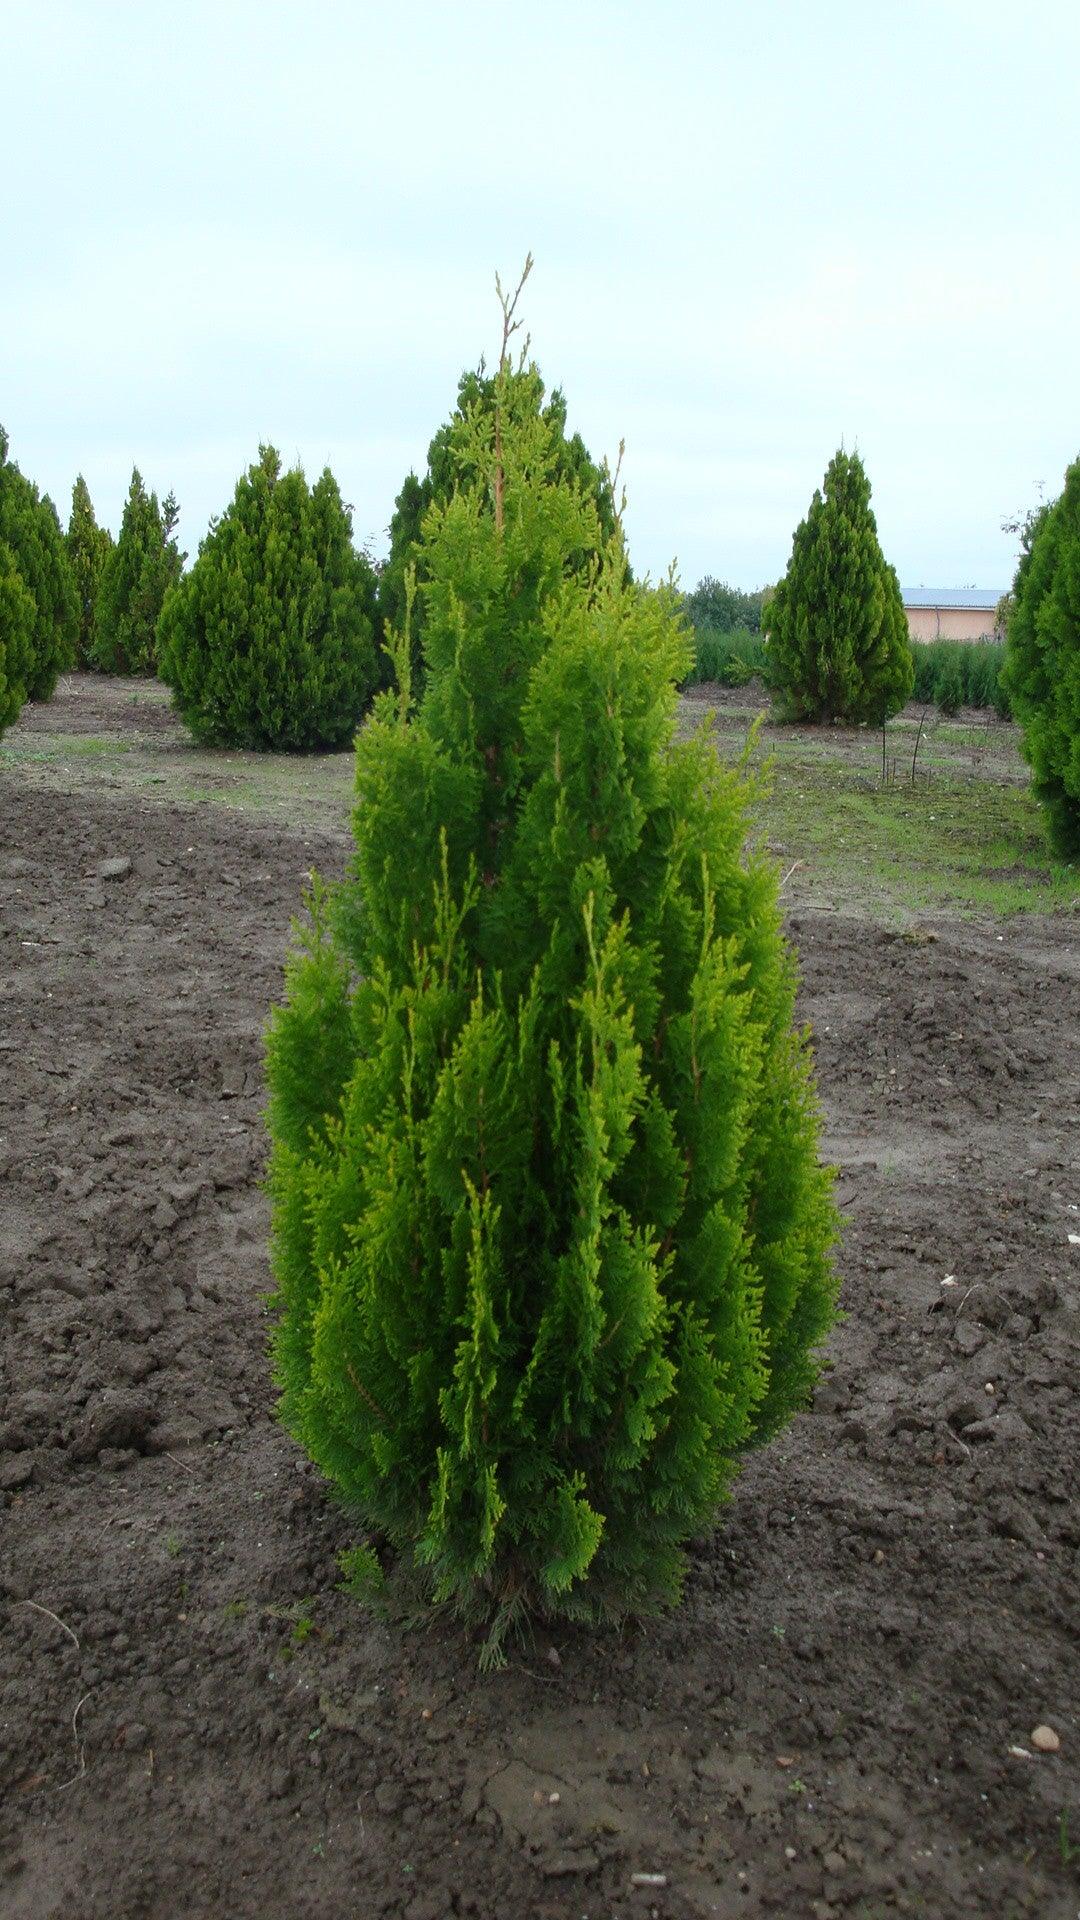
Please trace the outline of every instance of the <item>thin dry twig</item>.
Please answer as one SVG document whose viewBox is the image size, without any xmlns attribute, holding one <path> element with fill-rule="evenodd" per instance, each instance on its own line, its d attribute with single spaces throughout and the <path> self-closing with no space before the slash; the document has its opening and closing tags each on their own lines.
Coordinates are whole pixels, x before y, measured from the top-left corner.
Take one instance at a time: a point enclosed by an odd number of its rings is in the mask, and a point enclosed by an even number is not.
<svg viewBox="0 0 1080 1920">
<path fill-rule="evenodd" d="M 82 1707 L 91 1696 L 92 1689 L 81 1698 L 77 1704 L 72 1717 L 72 1726 L 79 1763 L 79 1771 L 57 1789 L 58 1792 L 65 1791 L 85 1776 L 86 1770 L 85 1748 L 79 1739 L 77 1727 L 78 1717 Z"/>
<path fill-rule="evenodd" d="M 21 1600 L 13 1604 L 30 1608 L 51 1620 L 66 1634 L 73 1643 L 77 1650 L 81 1651 L 81 1644 L 75 1632 L 61 1619 L 49 1609 L 31 1600 Z"/>
</svg>

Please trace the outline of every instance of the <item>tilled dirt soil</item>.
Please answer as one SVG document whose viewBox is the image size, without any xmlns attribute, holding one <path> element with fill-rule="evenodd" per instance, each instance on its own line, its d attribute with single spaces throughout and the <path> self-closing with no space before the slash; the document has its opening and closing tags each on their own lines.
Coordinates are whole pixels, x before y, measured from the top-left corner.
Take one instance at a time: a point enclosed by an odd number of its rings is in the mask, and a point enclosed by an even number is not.
<svg viewBox="0 0 1080 1920">
<path fill-rule="evenodd" d="M 4 777 L 0 805 L 0 1913 L 8 1920 L 194 1916 L 536 1920 L 759 1915 L 1075 1916 L 1080 1910 L 1079 1507 L 1080 1211 L 1080 925 L 1074 917 L 980 924 L 940 921 L 901 934 L 792 905 L 832 1156 L 842 1168 L 844 1310 L 815 1407 L 747 1464 L 720 1532 L 697 1545 L 684 1609 L 620 1638 L 559 1630 L 488 1678 L 460 1632 L 373 1617 L 337 1589 L 336 1554 L 354 1537 L 349 1520 L 274 1421 L 265 1354 L 267 1287 L 260 1035 L 307 870 L 341 871 L 348 836 L 102 788 L 65 792 Z M 1037 1753 L 1030 1734 L 1047 1723 L 1060 1751 Z"/>
</svg>

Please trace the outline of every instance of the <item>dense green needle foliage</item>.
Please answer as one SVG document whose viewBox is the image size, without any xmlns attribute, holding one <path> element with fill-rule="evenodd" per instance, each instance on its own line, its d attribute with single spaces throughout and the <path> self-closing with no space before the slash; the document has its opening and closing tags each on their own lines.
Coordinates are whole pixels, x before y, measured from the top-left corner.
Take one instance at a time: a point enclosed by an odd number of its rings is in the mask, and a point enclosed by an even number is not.
<svg viewBox="0 0 1080 1920">
<path fill-rule="evenodd" d="M 937 705 L 943 713 L 955 712 L 959 706 L 994 708 L 1002 719 L 1010 718 L 1010 706 L 1002 675 L 1006 650 L 1003 641 L 991 640 L 968 641 L 936 640 L 913 643 L 914 679 L 913 696 L 916 700 Z"/>
<path fill-rule="evenodd" d="M 33 643 L 36 608 L 34 600 L 19 570 L 15 554 L 7 543 L 0 539 L 0 735 L 16 720 L 25 702 L 33 655 Z"/>
<path fill-rule="evenodd" d="M 167 600 L 160 623 L 160 671 L 195 738 L 219 745 L 300 751 L 339 746 L 351 739 L 370 702 L 377 678 L 374 638 L 375 578 L 367 559 L 352 546 L 351 517 L 328 470 L 310 488 L 299 468 L 283 474 L 277 450 L 263 446 L 258 462 L 239 481 L 232 503 L 201 544 L 196 564 Z"/>
<path fill-rule="evenodd" d="M 676 688 L 691 660 L 678 594 L 629 581 L 618 528 L 605 542 L 594 498 L 563 471 L 558 426 L 540 412 L 515 413 L 509 376 L 500 373 L 501 460 L 490 406 L 475 405 L 454 421 L 450 448 L 473 481 L 427 509 L 422 539 L 426 679 L 419 705 L 412 698 L 408 633 L 395 643 L 398 689 L 383 693 L 357 744 L 356 855 L 351 877 L 333 894 L 317 887 L 268 1042 L 281 1417 L 341 1490 L 424 1576 L 432 1597 L 488 1622 L 492 1658 L 506 1629 L 532 1610 L 598 1618 L 654 1607 L 678 1596 L 685 1540 L 715 1515 L 746 1445 L 771 1435 L 807 1395 L 833 1304 L 831 1178 L 817 1160 L 818 1121 L 805 1039 L 792 1028 L 794 966 L 782 938 L 773 869 L 743 852 L 744 790 L 704 734 L 675 743 Z"/>
<path fill-rule="evenodd" d="M 138 469 L 133 471 L 118 538 L 101 569 L 92 661 L 102 671 L 113 674 L 153 674 L 157 668 L 156 628 L 167 591 L 180 578 L 183 561 L 173 534 L 178 512 L 171 494 L 161 508 L 154 492 L 148 494 Z"/>
<path fill-rule="evenodd" d="M 17 465 L 8 459 L 8 438 L 0 427 L 0 545 L 7 549 L 7 580 L 16 576 L 33 603 L 28 644 L 25 637 L 26 609 L 21 595 L 13 589 L 7 603 L 12 629 L 3 642 L 9 665 L 3 669 L 8 688 L 3 701 L 9 710 L 20 687 L 19 707 L 25 699 L 45 700 L 52 696 L 60 672 L 73 664 L 77 623 L 76 594 L 61 527 L 53 503 L 22 475 Z"/>
<path fill-rule="evenodd" d="M 103 569 L 114 544 L 108 529 L 98 526 L 90 494 L 84 478 L 80 473 L 73 487 L 71 512 L 66 538 L 67 552 L 78 600 L 77 663 L 82 666 L 93 665 L 99 594 Z"/>
<path fill-rule="evenodd" d="M 439 429 L 429 445 L 426 473 L 422 479 L 410 472 L 398 494 L 390 526 L 390 551 L 379 575 L 378 598 L 380 625 L 383 636 L 401 628 L 404 617 L 406 578 L 415 569 L 422 583 L 426 561 L 422 538 L 423 519 L 432 502 L 447 504 L 456 488 L 475 483 L 480 475 L 463 457 L 454 424 L 468 412 L 480 408 L 494 421 L 496 377 L 503 382 L 502 408 L 510 427 L 538 415 L 550 429 L 556 477 L 577 483 L 595 506 L 603 541 L 608 541 L 618 533 L 613 486 L 608 474 L 595 464 L 579 433 L 567 436 L 567 402 L 559 388 L 548 394 L 539 367 L 533 362 L 491 377 L 482 369 L 461 374 L 455 415 Z M 414 603 L 411 624 L 413 689 L 419 696 L 424 670 L 423 635 L 427 600 L 422 596 Z M 586 571 L 593 557 L 593 550 L 567 554 L 565 565 Z"/>
<path fill-rule="evenodd" d="M 904 706 L 915 678 L 912 651 L 897 576 L 882 555 L 870 501 L 870 486 L 859 455 L 836 452 L 806 517 L 796 530 L 789 567 L 770 604 L 766 615 L 771 684 L 792 717 L 827 722 L 881 721 Z"/>
<path fill-rule="evenodd" d="M 1080 459 L 1067 469 L 1063 494 L 1031 519 L 1014 585 L 1003 678 L 1012 709 L 1023 730 L 1022 750 L 1032 769 L 1032 788 L 1043 808 L 1051 843 L 1057 853 L 1068 860 L 1080 853 Z"/>
<path fill-rule="evenodd" d="M 768 664 L 765 643 L 760 633 L 744 629 L 722 630 L 695 628 L 693 632 L 694 660 L 686 684 L 690 685 L 713 682 L 730 687 L 745 686 L 756 677 L 765 677 Z"/>
</svg>

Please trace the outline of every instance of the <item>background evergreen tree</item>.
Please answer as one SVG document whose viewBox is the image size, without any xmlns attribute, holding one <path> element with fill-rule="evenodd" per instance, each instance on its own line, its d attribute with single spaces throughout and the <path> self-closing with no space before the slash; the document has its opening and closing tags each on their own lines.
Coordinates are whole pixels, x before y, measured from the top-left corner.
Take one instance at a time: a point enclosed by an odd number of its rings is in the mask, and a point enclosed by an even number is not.
<svg viewBox="0 0 1080 1920">
<path fill-rule="evenodd" d="M 8 459 L 8 438 L 0 427 L 0 540 L 8 549 L 20 578 L 34 605 L 30 647 L 19 683 L 25 687 L 24 697 L 39 700 L 50 699 L 60 673 L 74 663 L 77 622 L 77 598 L 61 528 L 53 502 L 22 475 L 17 465 Z M 18 644 L 19 657 L 23 657 L 21 640 Z"/>
<path fill-rule="evenodd" d="M 0 734 L 17 719 L 26 699 L 32 663 L 36 604 L 19 570 L 15 554 L 7 543 L 0 539 Z"/>
<path fill-rule="evenodd" d="M 351 739 L 370 702 L 377 676 L 374 640 L 375 578 L 369 562 L 352 545 L 350 515 L 328 470 L 310 489 L 301 470 L 283 473 L 276 449 L 263 447 L 258 461 L 238 483 L 232 504 L 202 542 L 197 562 L 164 603 L 159 629 L 160 671 L 188 725 L 199 740 L 244 747 L 302 750 L 338 746 Z"/>
<path fill-rule="evenodd" d="M 166 593 L 179 578 L 184 564 L 173 534 L 178 513 L 173 495 L 168 496 L 171 519 L 167 529 L 156 494 L 147 492 L 137 467 L 133 471 L 118 538 L 101 571 L 93 662 L 104 672 L 119 674 L 156 672 L 156 629 Z"/>
<path fill-rule="evenodd" d="M 406 578 L 411 568 L 423 566 L 422 526 L 425 513 L 432 502 L 447 503 L 457 486 L 474 486 L 480 477 L 463 445 L 458 425 L 466 415 L 482 409 L 494 420 L 496 380 L 481 368 L 463 373 L 459 381 L 456 412 L 439 430 L 429 444 L 427 470 L 422 480 L 410 472 L 398 494 L 390 526 L 390 552 L 379 573 L 379 617 L 382 636 L 400 627 L 404 618 Z M 551 443 L 556 449 L 556 477 L 577 483 L 595 505 L 602 538 L 605 542 L 619 534 L 612 483 L 605 471 L 594 462 L 579 433 L 567 436 L 567 405 L 563 392 L 557 388 L 548 396 L 539 366 L 531 362 L 502 372 L 505 393 L 502 405 L 509 424 L 537 414 L 551 430 Z M 423 630 L 427 607 L 422 595 L 414 605 L 411 626 L 414 680 L 418 692 L 423 671 Z M 588 570 L 592 555 L 583 551 L 566 555 L 567 568 Z"/>
<path fill-rule="evenodd" d="M 1066 859 L 1080 854 L 1080 459 L 1067 469 L 1062 495 L 1031 518 L 1014 584 L 1003 681 L 1014 717 L 1022 724 L 1022 750 L 1032 769 L 1032 787 L 1043 808 L 1052 845 Z"/>
<path fill-rule="evenodd" d="M 104 566 L 114 544 L 108 529 L 98 526 L 88 486 L 80 473 L 73 487 L 71 512 L 66 539 L 67 551 L 78 602 L 77 663 L 83 666 L 92 664 L 101 578 Z"/>
<path fill-rule="evenodd" d="M 860 457 L 840 449 L 829 464 L 821 491 L 815 492 L 807 518 L 797 527 L 789 566 L 769 604 L 767 619 L 770 681 L 791 716 L 818 721 L 879 722 L 901 708 L 910 696 L 914 678 L 914 661 L 897 576 L 883 558 L 870 501 L 870 486 Z"/>
<path fill-rule="evenodd" d="M 433 1595 L 489 1622 L 488 1655 L 529 1609 L 597 1617 L 652 1607 L 678 1596 L 685 1539 L 714 1516 L 745 1445 L 772 1433 L 806 1397 L 833 1303 L 831 1181 L 816 1159 L 818 1126 L 805 1040 L 792 1029 L 794 970 L 782 938 L 773 869 L 743 852 L 744 793 L 705 735 L 675 742 L 676 686 L 690 655 L 678 594 L 630 583 L 617 528 L 605 543 L 594 496 L 563 472 L 558 424 L 538 410 L 517 409 L 504 351 L 493 399 L 458 416 L 452 446 L 474 482 L 426 511 L 419 570 L 425 607 L 425 692 L 413 702 L 408 632 L 395 643 L 398 688 L 382 694 L 358 741 L 354 876 L 330 897 L 319 887 L 269 1039 L 278 1372 L 283 1420 L 366 1518 L 419 1569 Z"/>
</svg>

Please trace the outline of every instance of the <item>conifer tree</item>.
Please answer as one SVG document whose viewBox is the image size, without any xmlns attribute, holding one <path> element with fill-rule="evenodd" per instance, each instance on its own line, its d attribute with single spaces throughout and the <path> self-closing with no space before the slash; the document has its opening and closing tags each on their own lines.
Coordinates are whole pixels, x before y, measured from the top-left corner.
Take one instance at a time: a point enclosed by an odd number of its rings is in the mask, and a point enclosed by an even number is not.
<svg viewBox="0 0 1080 1920">
<path fill-rule="evenodd" d="M 176 704 L 196 738 L 213 744 L 301 751 L 339 746 L 351 739 L 371 700 L 377 676 L 374 642 L 375 578 L 369 562 L 352 546 L 351 517 L 328 470 L 310 488 L 299 468 L 283 474 L 277 451 L 263 446 L 259 460 L 238 483 L 232 504 L 203 540 L 195 566 L 167 598 L 159 628 L 161 676 L 173 689 Z"/>
<path fill-rule="evenodd" d="M 815 492 L 808 515 L 795 532 L 790 563 L 770 602 L 767 615 L 769 679 L 791 717 L 823 722 L 881 722 L 906 704 L 914 682 L 914 660 L 897 577 L 882 555 L 870 501 L 870 486 L 860 457 L 839 449 L 828 466 L 822 490 Z"/>
<path fill-rule="evenodd" d="M 89 490 L 84 478 L 80 473 L 73 487 L 71 513 L 66 537 L 67 551 L 78 600 L 78 617 L 77 662 L 83 666 L 92 665 L 101 579 L 104 566 L 114 545 L 109 530 L 98 525 Z"/>
<path fill-rule="evenodd" d="M 1031 519 L 1015 581 L 1002 682 L 1014 716 L 1021 723 L 1023 752 L 1032 769 L 1032 788 L 1043 809 L 1051 845 L 1062 858 L 1073 859 L 1080 851 L 1080 459 L 1068 467 L 1061 496 Z"/>
<path fill-rule="evenodd" d="M 455 412 L 431 440 L 423 479 L 410 472 L 403 483 L 390 524 L 390 552 L 379 573 L 378 602 L 381 634 L 401 628 L 405 606 L 405 582 L 411 568 L 423 568 L 422 527 L 425 514 L 432 502 L 447 503 L 457 487 L 475 484 L 479 476 L 462 446 L 457 424 L 465 414 L 484 409 L 494 419 L 496 380 L 481 367 L 461 374 Z M 518 364 L 502 373 L 505 389 L 502 405 L 508 424 L 538 413 L 550 427 L 557 478 L 575 481 L 595 504 L 603 541 L 609 541 L 619 531 L 610 479 L 592 458 L 579 433 L 567 434 L 567 402 L 560 387 L 548 394 L 540 368 L 523 354 Z M 412 668 L 415 691 L 419 695 L 423 671 L 423 630 L 427 604 L 421 595 L 414 603 L 410 626 L 413 648 Z M 567 554 L 566 567 L 587 570 L 593 556 L 585 553 Z"/>
<path fill-rule="evenodd" d="M 77 621 L 77 598 L 60 525 L 53 502 L 22 475 L 17 465 L 8 459 L 8 438 L 0 427 L 0 540 L 8 549 L 20 578 L 34 605 L 29 650 L 19 684 L 24 686 L 24 698 L 41 700 L 50 699 L 61 671 L 73 664 Z M 16 643 L 21 658 L 23 643 Z"/>
<path fill-rule="evenodd" d="M 26 700 L 32 662 L 36 604 L 19 570 L 15 554 L 6 541 L 0 540 L 0 734 L 17 719 Z"/>
<path fill-rule="evenodd" d="M 168 499 L 172 517 L 167 529 L 155 492 L 147 492 L 138 468 L 133 470 L 117 543 L 108 556 L 101 572 L 93 661 L 102 671 L 115 674 L 153 674 L 156 670 L 156 628 L 167 591 L 180 577 L 183 562 L 173 532 L 178 515 L 172 494 Z"/>
<path fill-rule="evenodd" d="M 419 570 L 426 610 L 424 694 L 414 699 L 408 627 L 392 642 L 398 679 L 358 739 L 354 872 L 336 892 L 317 886 L 268 1041 L 280 1415 L 360 1513 L 420 1574 L 432 1596 L 488 1623 L 488 1658 L 529 1611 L 613 1618 L 677 1598 L 686 1539 L 714 1516 L 746 1446 L 773 1433 L 807 1395 L 833 1304 L 831 1179 L 817 1161 L 818 1123 L 805 1038 L 792 1029 L 794 967 L 781 933 L 774 872 L 758 856 L 743 857 L 744 790 L 704 734 L 675 741 L 676 688 L 690 653 L 677 591 L 631 583 L 618 528 L 605 542 L 594 497 L 561 471 L 558 428 L 539 411 L 515 412 L 507 351 L 515 305 L 508 299 L 494 408 L 475 403 L 454 423 L 453 450 L 474 481 L 426 510 Z"/>
</svg>

